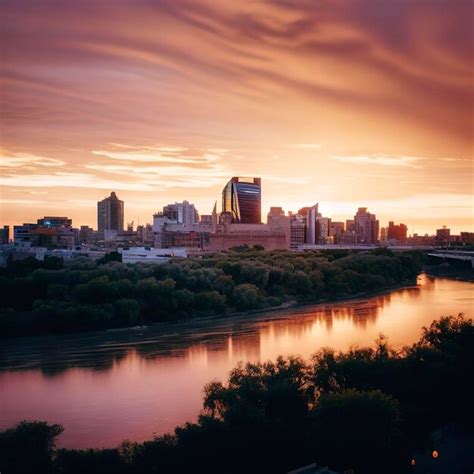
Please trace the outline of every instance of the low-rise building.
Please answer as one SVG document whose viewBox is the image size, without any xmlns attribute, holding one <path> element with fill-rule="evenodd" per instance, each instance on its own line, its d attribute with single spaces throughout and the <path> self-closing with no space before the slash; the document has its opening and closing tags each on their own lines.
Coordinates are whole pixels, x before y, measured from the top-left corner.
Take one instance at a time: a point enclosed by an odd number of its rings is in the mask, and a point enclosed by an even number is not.
<svg viewBox="0 0 474 474">
<path fill-rule="evenodd" d="M 118 249 L 122 256 L 122 263 L 166 263 L 172 258 L 186 258 L 187 254 L 186 250 L 182 248 L 174 249 L 160 249 L 140 247 L 135 247 L 128 249 Z"/>
</svg>

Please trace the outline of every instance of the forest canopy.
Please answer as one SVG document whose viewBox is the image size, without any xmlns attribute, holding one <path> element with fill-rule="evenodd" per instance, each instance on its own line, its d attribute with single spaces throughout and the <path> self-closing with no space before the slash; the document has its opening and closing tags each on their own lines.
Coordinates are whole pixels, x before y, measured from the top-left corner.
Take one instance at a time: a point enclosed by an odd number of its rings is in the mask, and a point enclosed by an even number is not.
<svg viewBox="0 0 474 474">
<path fill-rule="evenodd" d="M 20 261 L 9 261 L 7 267 L 0 269 L 0 335 L 12 335 L 71 332 L 140 325 L 166 321 L 176 321 L 201 316 L 220 315 L 275 307 L 289 301 L 308 302 L 354 296 L 387 288 L 414 279 L 421 270 L 423 254 L 419 252 L 395 252 L 379 249 L 368 252 L 328 251 L 299 253 L 282 251 L 268 252 L 257 250 L 238 251 L 172 260 L 165 264 L 126 264 L 106 258 L 96 262 L 85 258 L 68 261 L 50 257 L 41 262 L 31 258 Z"/>
</svg>

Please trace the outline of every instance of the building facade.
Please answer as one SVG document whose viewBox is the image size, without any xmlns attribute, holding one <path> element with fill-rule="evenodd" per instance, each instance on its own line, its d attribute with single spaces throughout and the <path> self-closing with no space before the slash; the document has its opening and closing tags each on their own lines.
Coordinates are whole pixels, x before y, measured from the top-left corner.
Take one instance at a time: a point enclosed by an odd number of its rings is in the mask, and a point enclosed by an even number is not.
<svg viewBox="0 0 474 474">
<path fill-rule="evenodd" d="M 354 217 L 354 225 L 355 231 L 357 238 L 357 243 L 366 244 L 375 244 L 378 242 L 379 230 L 379 222 L 376 218 L 375 214 L 368 213 L 366 208 L 360 207 Z"/>
<path fill-rule="evenodd" d="M 4 225 L 3 228 L 0 228 L 0 244 L 7 244 L 9 243 L 9 239 L 10 229 L 9 225 Z"/>
<path fill-rule="evenodd" d="M 188 201 L 184 201 L 180 203 L 176 202 L 173 204 L 169 204 L 163 207 L 163 215 L 171 220 L 181 224 L 188 225 L 192 225 L 199 222 L 199 214 L 194 205 L 189 203 Z"/>
<path fill-rule="evenodd" d="M 406 225 L 402 223 L 395 225 L 393 221 L 390 221 L 387 230 L 387 240 L 393 240 L 397 242 L 402 242 L 400 243 L 406 242 L 407 238 L 407 233 L 408 229 Z"/>
<path fill-rule="evenodd" d="M 222 212 L 229 213 L 232 217 L 232 223 L 247 224 L 261 224 L 261 178 L 249 178 L 233 177 L 226 185 L 222 192 Z"/>
<path fill-rule="evenodd" d="M 124 227 L 124 202 L 118 198 L 115 192 L 112 192 L 110 196 L 97 203 L 97 208 L 98 230 L 101 231 L 111 230 L 119 232 L 123 231 Z"/>
</svg>

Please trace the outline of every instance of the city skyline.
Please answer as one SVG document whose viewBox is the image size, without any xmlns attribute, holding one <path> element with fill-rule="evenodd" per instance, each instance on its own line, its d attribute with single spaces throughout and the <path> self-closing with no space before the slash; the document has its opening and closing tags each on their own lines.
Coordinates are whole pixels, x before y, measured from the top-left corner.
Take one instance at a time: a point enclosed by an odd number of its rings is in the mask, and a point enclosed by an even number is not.
<svg viewBox="0 0 474 474">
<path fill-rule="evenodd" d="M 266 184 L 262 197 L 262 216 L 273 206 L 281 206 L 287 211 L 319 203 L 325 214 L 342 221 L 360 206 L 371 208 L 382 222 L 403 221 L 411 233 L 427 234 L 446 223 L 454 232 L 474 230 L 472 139 L 472 37 L 470 1 L 460 0 L 446 8 L 435 2 L 414 1 L 384 2 L 256 2 L 240 5 L 202 0 L 184 3 L 180 9 L 171 1 L 122 0 L 111 8 L 109 2 L 6 1 L 2 7 L 8 26 L 2 32 L 2 108 L 0 225 L 27 222 L 42 214 L 67 215 L 75 221 L 94 226 L 96 202 L 114 190 L 128 203 L 124 221 L 149 222 L 150 213 L 167 203 L 187 199 L 207 215 L 229 176 L 261 176 Z"/>
<path fill-rule="evenodd" d="M 165 202 L 147 215 L 144 221 L 141 221 L 134 216 L 128 219 L 127 208 L 124 204 L 125 200 L 119 200 L 122 205 L 122 229 L 125 230 L 130 224 L 134 229 L 139 225 L 150 225 L 153 221 L 153 217 L 158 211 L 160 207 L 164 209 L 185 203 L 191 205 L 194 209 L 194 204 L 185 199 L 181 199 L 172 203 L 171 201 Z M 425 232 L 418 232 L 408 224 L 408 220 L 401 217 L 398 221 L 407 228 L 407 235 L 434 235 L 439 228 L 449 228 L 453 233 L 466 232 L 470 232 L 470 228 L 461 225 L 458 229 L 455 225 L 450 225 L 450 221 L 440 224 L 436 222 L 434 228 L 429 229 Z M 262 205 L 261 216 L 261 223 L 267 222 L 267 217 L 272 209 L 281 209 L 286 216 L 300 214 L 302 210 L 311 209 L 309 208 L 316 207 L 316 214 L 321 203 L 317 202 L 315 206 L 302 206 L 296 202 L 294 209 L 285 209 L 281 206 L 270 205 L 267 211 Z M 110 195 L 106 195 L 94 202 L 95 205 L 93 221 L 85 221 L 75 222 L 75 227 L 83 226 L 87 226 L 93 229 L 101 230 L 98 224 L 99 216 L 100 212 L 97 206 L 108 201 L 110 198 L 117 199 L 116 192 L 111 190 Z M 353 217 L 356 210 L 366 209 L 370 206 L 359 206 L 353 207 L 353 204 L 347 202 L 347 213 L 332 215 L 323 209 L 324 213 L 334 222 L 340 221 L 344 222 Z M 0 226 L 9 226 L 13 229 L 14 225 L 20 225 L 20 221 L 24 223 L 33 223 L 37 221 L 38 216 L 43 211 L 40 209 L 29 211 L 34 216 L 28 220 L 22 220 L 18 219 L 11 223 L 0 223 Z M 393 224 L 394 218 L 388 215 L 387 220 L 379 218 L 380 226 L 388 228 L 389 224 Z M 195 212 L 199 215 L 210 215 L 213 211 L 207 213 L 201 212 L 196 205 Z M 64 212 L 70 216 L 75 214 L 73 209 L 69 209 Z M 248 179 L 244 178 L 233 178 L 225 185 L 224 191 L 233 179 Z M 224 210 L 217 207 L 218 214 Z M 257 179 L 261 184 L 261 178 L 248 178 L 249 179 Z M 214 202 L 213 209 L 219 200 L 211 201 Z M 43 212 L 43 215 L 52 215 L 53 213 L 47 213 Z"/>
<path fill-rule="evenodd" d="M 258 194 L 261 195 L 261 178 L 239 177 L 233 177 L 224 187 L 222 194 L 222 199 L 221 209 L 218 209 L 216 200 L 211 214 L 200 213 L 193 203 L 186 200 L 172 203 L 164 204 L 161 211 L 157 210 L 152 213 L 152 220 L 144 222 L 125 221 L 125 202 L 119 199 L 115 191 L 96 202 L 96 214 L 95 225 L 82 222 L 73 224 L 67 217 L 47 216 L 40 218 L 35 217 L 27 222 L 23 222 L 23 226 L 34 225 L 35 220 L 39 226 L 51 227 L 62 226 L 79 228 L 83 227 L 92 230 L 102 231 L 111 230 L 117 232 L 132 231 L 144 226 L 155 227 L 155 218 L 166 219 L 162 222 L 176 223 L 186 226 L 202 223 L 208 225 L 216 212 L 216 220 L 221 215 L 229 214 L 231 222 L 239 224 L 241 222 L 234 220 L 234 213 L 224 209 L 226 205 L 224 197 L 226 191 L 233 182 L 256 183 L 259 189 Z M 368 207 L 359 207 L 350 215 L 343 216 L 339 219 L 329 215 L 323 216 L 319 211 L 319 202 L 312 206 L 304 206 L 297 210 L 286 210 L 279 206 L 271 206 L 267 212 L 257 212 L 261 216 L 260 220 L 255 220 L 252 224 L 265 224 L 275 223 L 274 217 L 278 216 L 311 219 L 311 226 L 317 226 L 317 220 L 329 221 L 326 225 L 342 226 L 343 230 L 354 231 L 358 234 L 368 232 L 373 234 L 370 240 L 375 243 L 380 237 L 382 241 L 392 233 L 392 238 L 400 235 L 411 236 L 434 236 L 446 230 L 455 234 L 457 230 L 446 224 L 437 226 L 433 231 L 424 233 L 410 232 L 403 219 L 398 223 L 391 220 L 385 223 L 376 218 L 376 214 L 368 213 Z M 373 230 L 355 230 L 360 226 L 365 227 L 366 223 L 357 224 L 357 219 L 360 214 L 364 220 L 372 220 L 376 226 Z M 11 227 L 9 223 L 3 227 L 8 228 L 23 227 L 18 220 Z M 112 211 L 109 202 L 116 202 L 119 207 Z M 311 233 L 308 237 L 315 245 L 314 237 Z M 465 228 L 461 233 L 470 233 Z M 328 228 L 326 233 L 332 235 Z M 311 232 L 317 231 L 314 227 Z M 206 219 L 201 221 L 201 216 Z M 68 223 L 64 224 L 65 219 Z"/>
</svg>

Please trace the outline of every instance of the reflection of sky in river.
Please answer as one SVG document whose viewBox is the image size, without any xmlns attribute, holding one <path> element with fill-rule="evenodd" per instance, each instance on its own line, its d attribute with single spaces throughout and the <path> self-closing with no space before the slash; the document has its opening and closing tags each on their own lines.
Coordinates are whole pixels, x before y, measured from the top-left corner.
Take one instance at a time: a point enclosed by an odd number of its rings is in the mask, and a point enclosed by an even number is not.
<svg viewBox="0 0 474 474">
<path fill-rule="evenodd" d="M 0 357 L 0 427 L 8 426 L 22 419 L 40 419 L 65 424 L 66 431 L 60 438 L 64 446 L 113 446 L 125 438 L 140 440 L 151 437 L 154 432 L 162 433 L 185 421 L 194 419 L 200 410 L 203 384 L 214 378 L 222 379 L 237 362 L 275 359 L 279 355 L 299 354 L 306 358 L 323 346 L 344 350 L 355 345 L 371 345 L 381 333 L 387 335 L 391 344 L 399 348 L 418 339 L 422 327 L 442 315 L 464 313 L 473 316 L 473 284 L 445 279 L 431 279 L 421 276 L 418 286 L 363 300 L 341 302 L 244 317 L 163 326 L 141 331 L 124 331 L 51 338 L 41 338 L 10 341 L 2 346 Z"/>
</svg>

